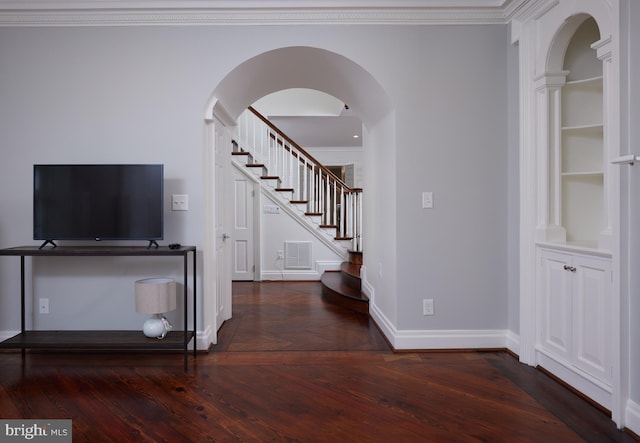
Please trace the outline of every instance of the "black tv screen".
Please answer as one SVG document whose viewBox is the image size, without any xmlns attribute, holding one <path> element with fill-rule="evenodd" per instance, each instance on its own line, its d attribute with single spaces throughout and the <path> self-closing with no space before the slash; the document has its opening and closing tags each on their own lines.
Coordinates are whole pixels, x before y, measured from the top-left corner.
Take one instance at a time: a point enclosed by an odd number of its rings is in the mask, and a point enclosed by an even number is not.
<svg viewBox="0 0 640 443">
<path fill-rule="evenodd" d="M 155 241 L 163 238 L 163 165 L 155 164 L 137 164 L 77 165 L 34 165 L 34 239 L 50 241 L 59 240 L 144 240 Z"/>
</svg>

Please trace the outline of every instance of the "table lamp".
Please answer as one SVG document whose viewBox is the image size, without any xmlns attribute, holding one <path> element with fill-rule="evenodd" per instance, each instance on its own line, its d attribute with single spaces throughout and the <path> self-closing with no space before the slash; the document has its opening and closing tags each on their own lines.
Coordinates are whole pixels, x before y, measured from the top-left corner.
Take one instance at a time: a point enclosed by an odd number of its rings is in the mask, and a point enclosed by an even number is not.
<svg viewBox="0 0 640 443">
<path fill-rule="evenodd" d="M 174 280 L 169 278 L 150 278 L 141 280 L 135 281 L 136 312 L 141 313 L 152 314 L 152 316 L 144 322 L 143 329 L 145 337 L 163 339 L 172 328 L 171 324 L 162 314 L 176 309 L 176 284 Z"/>
</svg>

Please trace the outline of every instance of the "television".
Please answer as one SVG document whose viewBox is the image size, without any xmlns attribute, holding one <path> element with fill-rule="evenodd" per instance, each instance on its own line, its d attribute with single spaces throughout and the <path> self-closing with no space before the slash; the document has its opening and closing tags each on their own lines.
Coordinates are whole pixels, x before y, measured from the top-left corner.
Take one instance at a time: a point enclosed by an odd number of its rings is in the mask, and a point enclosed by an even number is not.
<svg viewBox="0 0 640 443">
<path fill-rule="evenodd" d="M 34 169 L 33 232 L 34 240 L 44 240 L 41 248 L 48 244 L 56 247 L 55 240 L 148 240 L 150 248 L 163 238 L 163 164 L 35 164 Z"/>
</svg>

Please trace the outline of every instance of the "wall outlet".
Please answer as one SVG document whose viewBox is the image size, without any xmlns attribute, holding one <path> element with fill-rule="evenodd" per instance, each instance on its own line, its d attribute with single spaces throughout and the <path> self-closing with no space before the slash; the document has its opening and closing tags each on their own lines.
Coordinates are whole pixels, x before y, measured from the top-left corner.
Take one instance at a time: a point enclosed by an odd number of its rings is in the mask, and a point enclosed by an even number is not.
<svg viewBox="0 0 640 443">
<path fill-rule="evenodd" d="M 434 315 L 434 300 L 432 299 L 424 299 L 423 302 L 423 315 L 427 316 L 431 316 Z"/>
<path fill-rule="evenodd" d="M 188 209 L 188 195 L 184 194 L 175 194 L 173 195 L 172 196 L 172 211 L 187 211 Z"/>
<path fill-rule="evenodd" d="M 284 254 L 283 250 L 278 250 L 277 253 L 277 260 L 283 260 L 284 258 Z"/>
<path fill-rule="evenodd" d="M 48 314 L 50 313 L 49 308 L 49 299 L 47 298 L 40 298 L 39 301 L 39 313 L 42 314 Z"/>
</svg>

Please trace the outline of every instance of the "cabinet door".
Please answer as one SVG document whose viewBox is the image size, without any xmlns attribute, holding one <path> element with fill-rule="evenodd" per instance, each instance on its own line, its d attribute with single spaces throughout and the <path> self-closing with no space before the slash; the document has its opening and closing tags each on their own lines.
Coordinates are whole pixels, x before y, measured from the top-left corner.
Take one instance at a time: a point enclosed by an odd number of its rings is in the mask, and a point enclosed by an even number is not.
<svg viewBox="0 0 640 443">
<path fill-rule="evenodd" d="M 607 383 L 611 383 L 611 339 L 612 335 L 611 326 L 611 273 L 609 261 L 577 256 L 574 260 L 574 265 L 576 269 L 575 277 L 573 338 L 574 344 L 574 361 L 576 366 L 593 376 Z"/>
<path fill-rule="evenodd" d="M 572 338 L 572 308 L 573 274 L 565 268 L 571 266 L 572 255 L 543 250 L 541 254 L 541 273 L 540 310 L 539 314 L 540 326 L 540 345 L 555 356 L 560 357 L 567 361 L 571 361 Z"/>
</svg>

